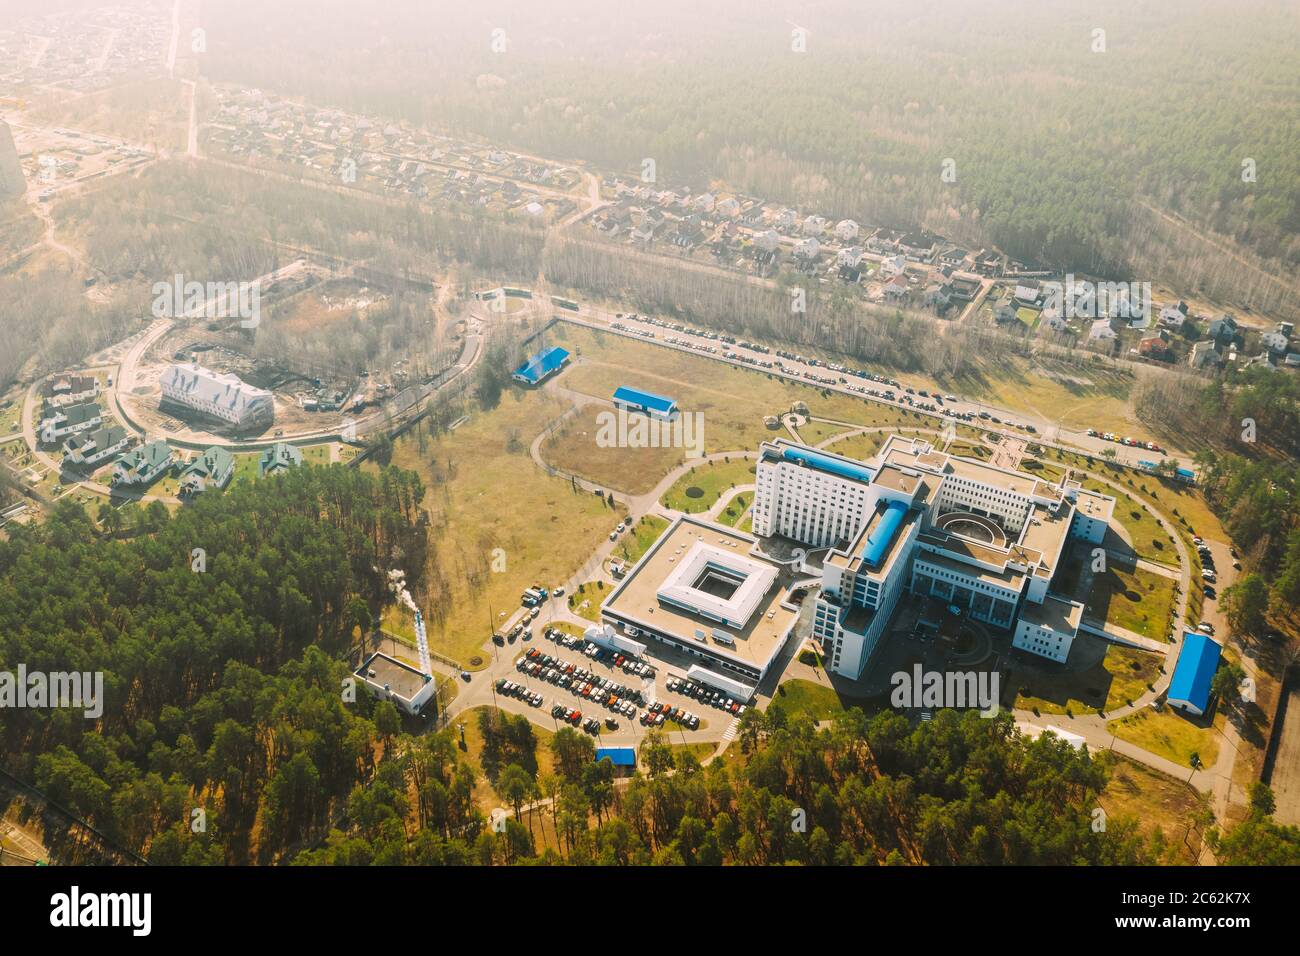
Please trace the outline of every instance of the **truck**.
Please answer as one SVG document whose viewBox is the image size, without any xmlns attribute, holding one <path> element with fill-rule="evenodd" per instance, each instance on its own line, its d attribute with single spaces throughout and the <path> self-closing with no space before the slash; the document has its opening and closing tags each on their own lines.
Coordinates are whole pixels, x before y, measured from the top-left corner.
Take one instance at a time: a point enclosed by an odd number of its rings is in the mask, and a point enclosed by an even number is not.
<svg viewBox="0 0 1300 956">
<path fill-rule="evenodd" d="M 521 599 L 521 603 L 527 607 L 533 607 L 541 603 L 544 599 L 544 595 L 536 589 L 530 588 L 523 592 Z"/>
</svg>

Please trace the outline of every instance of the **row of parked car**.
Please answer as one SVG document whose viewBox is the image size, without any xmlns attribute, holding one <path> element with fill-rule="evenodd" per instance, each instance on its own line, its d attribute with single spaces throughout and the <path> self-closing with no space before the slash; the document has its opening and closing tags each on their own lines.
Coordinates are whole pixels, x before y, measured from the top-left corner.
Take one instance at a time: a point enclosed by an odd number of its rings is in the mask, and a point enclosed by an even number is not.
<svg viewBox="0 0 1300 956">
<path fill-rule="evenodd" d="M 1163 454 L 1165 450 L 1155 442 L 1135 439 L 1110 432 L 1102 432 L 1089 428 L 1085 433 L 1091 437 L 1099 437 L 1104 440 L 1114 442 L 1125 446 L 1148 450 Z"/>
<path fill-rule="evenodd" d="M 745 709 L 744 705 L 709 687 L 689 681 L 684 681 L 673 678 L 666 681 L 666 686 L 669 691 L 686 696 L 724 711 L 738 717 Z"/>
<path fill-rule="evenodd" d="M 639 718 L 641 725 L 654 727 L 663 726 L 666 721 L 671 720 L 686 728 L 693 730 L 698 729 L 701 720 L 697 716 L 681 708 L 677 708 L 663 702 L 653 702 Z"/>
<path fill-rule="evenodd" d="M 502 678 L 496 682 L 496 690 L 500 694 L 522 700 L 534 707 L 540 707 L 544 701 L 542 695 L 529 689 L 525 685 Z"/>
</svg>

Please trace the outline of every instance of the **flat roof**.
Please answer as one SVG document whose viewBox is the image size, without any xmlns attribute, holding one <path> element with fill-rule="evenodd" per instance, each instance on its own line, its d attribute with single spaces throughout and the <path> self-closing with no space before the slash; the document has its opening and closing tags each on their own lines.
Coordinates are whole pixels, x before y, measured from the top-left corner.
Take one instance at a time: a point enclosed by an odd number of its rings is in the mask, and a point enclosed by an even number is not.
<svg viewBox="0 0 1300 956">
<path fill-rule="evenodd" d="M 1037 565 L 1048 573 L 1054 571 L 1057 559 L 1062 551 L 1069 532 L 1071 513 L 1069 507 L 1048 508 L 1035 504 L 1023 529 L 1019 545 L 1028 558 L 1032 556 L 1026 552 L 1036 552 L 1038 556 Z"/>
<path fill-rule="evenodd" d="M 1019 593 L 1025 576 L 1022 572 L 1006 569 L 997 573 L 940 553 L 921 550 L 916 552 L 914 560 L 929 563 L 986 583 Z"/>
<path fill-rule="evenodd" d="M 842 456 L 805 446 L 783 441 L 779 441 L 765 450 L 769 452 L 779 451 L 781 460 L 836 476 L 869 484 L 873 479 L 873 471 L 861 462 Z"/>
<path fill-rule="evenodd" d="M 395 696 L 406 701 L 412 700 L 419 691 L 428 682 L 428 678 L 417 669 L 380 652 L 375 652 L 355 673 L 367 683 L 375 687 L 386 688 Z"/>
<path fill-rule="evenodd" d="M 1084 606 L 1077 602 L 1069 601 L 1048 595 L 1041 605 L 1026 600 L 1022 606 L 1021 617 L 1035 624 L 1048 628 L 1059 633 L 1075 634 L 1081 622 Z"/>
<path fill-rule="evenodd" d="M 683 644 L 732 658 L 764 670 L 799 613 L 781 606 L 786 591 L 780 582 L 780 566 L 753 551 L 757 539 L 726 527 L 683 515 L 672 524 L 629 572 L 602 605 L 602 612 L 673 638 Z M 677 604 L 664 602 L 659 594 L 690 555 L 707 554 L 711 548 L 727 553 L 737 560 L 731 563 L 752 565 L 775 571 L 762 594 L 753 595 L 752 610 L 742 626 L 731 626 Z M 731 643 L 720 643 L 711 634 L 717 628 L 731 637 Z M 695 551 L 697 544 L 706 546 L 703 551 Z M 705 635 L 701 641 L 696 632 Z"/>
<path fill-rule="evenodd" d="M 1113 515 L 1115 500 L 1112 496 L 1086 489 L 1080 488 L 1077 494 L 1075 505 L 1078 511 L 1088 517 L 1109 523 Z"/>
</svg>

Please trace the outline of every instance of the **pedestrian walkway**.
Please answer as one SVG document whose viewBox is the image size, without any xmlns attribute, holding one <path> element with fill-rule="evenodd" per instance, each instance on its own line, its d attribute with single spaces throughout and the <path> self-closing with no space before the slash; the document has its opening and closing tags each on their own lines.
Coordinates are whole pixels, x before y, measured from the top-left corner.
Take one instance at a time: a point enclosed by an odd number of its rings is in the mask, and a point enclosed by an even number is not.
<svg viewBox="0 0 1300 956">
<path fill-rule="evenodd" d="M 739 718 L 733 718 L 722 736 L 722 740 L 728 742 L 734 739 L 738 731 L 739 725 Z"/>
</svg>

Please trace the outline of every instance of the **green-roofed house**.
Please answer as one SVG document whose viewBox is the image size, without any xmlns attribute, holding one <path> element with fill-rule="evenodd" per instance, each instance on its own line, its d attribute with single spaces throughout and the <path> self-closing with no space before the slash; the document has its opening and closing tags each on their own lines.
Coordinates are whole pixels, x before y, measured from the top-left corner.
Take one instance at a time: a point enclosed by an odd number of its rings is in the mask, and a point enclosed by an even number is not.
<svg viewBox="0 0 1300 956">
<path fill-rule="evenodd" d="M 173 452 L 167 442 L 162 440 L 153 440 L 118 460 L 114 466 L 112 481 L 113 486 L 145 486 L 150 484 L 164 473 L 173 463 Z"/>
<path fill-rule="evenodd" d="M 301 450 L 295 446 L 284 443 L 279 443 L 266 450 L 259 460 L 259 477 L 264 477 L 301 466 L 303 459 Z"/>
<path fill-rule="evenodd" d="M 222 489 L 229 483 L 234 472 L 235 462 L 234 456 L 224 448 L 214 446 L 207 449 L 190 463 L 183 471 L 179 492 L 181 497 L 199 494 L 210 486 Z"/>
</svg>

